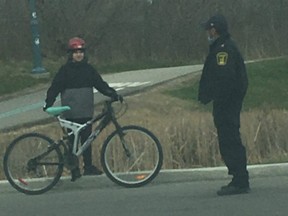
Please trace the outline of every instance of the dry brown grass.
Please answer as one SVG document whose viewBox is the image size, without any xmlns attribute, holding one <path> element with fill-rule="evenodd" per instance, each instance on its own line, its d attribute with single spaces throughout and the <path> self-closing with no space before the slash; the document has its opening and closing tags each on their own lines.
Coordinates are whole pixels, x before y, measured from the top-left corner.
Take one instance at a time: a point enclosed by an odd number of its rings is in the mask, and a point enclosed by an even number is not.
<svg viewBox="0 0 288 216">
<path fill-rule="evenodd" d="M 182 78 L 164 85 L 158 86 L 154 88 L 137 95 L 125 97 L 129 107 L 127 113 L 118 121 L 123 125 L 130 124 L 139 125 L 147 128 L 153 132 L 159 139 L 163 147 L 164 155 L 163 169 L 173 169 L 216 166 L 223 165 L 218 149 L 217 135 L 213 123 L 211 113 L 207 112 L 195 111 L 195 104 L 165 95 L 162 91 L 177 84 L 181 84 L 187 78 Z M 242 121 L 241 133 L 243 142 L 247 148 L 248 164 L 280 162 L 286 161 L 288 149 L 287 145 L 288 135 L 287 131 L 288 127 L 288 112 L 285 110 L 254 110 L 242 113 L 241 121 Z M 33 131 L 45 134 L 55 139 L 61 138 L 61 131 L 57 123 L 51 123 L 44 125 L 38 125 L 31 127 L 1 134 L 0 149 L 0 155 L 3 156 L 6 146 L 13 139 L 21 134 Z M 93 145 L 94 163 L 99 165 L 99 154 L 102 142 L 113 129 L 111 126 L 104 131 Z M 1 163 L 0 169 L 3 168 Z"/>
</svg>

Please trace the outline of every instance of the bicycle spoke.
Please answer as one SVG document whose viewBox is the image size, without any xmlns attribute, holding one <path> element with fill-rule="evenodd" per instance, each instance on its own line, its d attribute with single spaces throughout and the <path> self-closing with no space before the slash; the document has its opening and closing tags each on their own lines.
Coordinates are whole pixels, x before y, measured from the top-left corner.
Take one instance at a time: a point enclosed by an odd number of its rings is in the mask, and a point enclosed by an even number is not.
<svg viewBox="0 0 288 216">
<path fill-rule="evenodd" d="M 121 129 L 124 136 L 119 137 L 117 130 L 108 137 L 103 146 L 101 154 L 101 159 L 104 170 L 109 178 L 118 184 L 129 187 L 137 187 L 146 184 L 156 177 L 160 170 L 162 165 L 163 155 L 161 146 L 157 138 L 149 131 L 147 129 L 136 126 L 126 126 Z"/>
<path fill-rule="evenodd" d="M 59 149 L 55 147 L 51 148 L 52 140 L 45 136 L 36 133 L 32 133 L 23 135 L 14 140 L 9 146 L 4 156 L 4 168 L 5 174 L 7 178 L 11 185 L 19 191 L 24 193 L 31 194 L 37 194 L 44 193 L 55 185 L 58 181 L 61 176 L 63 169 L 62 155 Z"/>
</svg>

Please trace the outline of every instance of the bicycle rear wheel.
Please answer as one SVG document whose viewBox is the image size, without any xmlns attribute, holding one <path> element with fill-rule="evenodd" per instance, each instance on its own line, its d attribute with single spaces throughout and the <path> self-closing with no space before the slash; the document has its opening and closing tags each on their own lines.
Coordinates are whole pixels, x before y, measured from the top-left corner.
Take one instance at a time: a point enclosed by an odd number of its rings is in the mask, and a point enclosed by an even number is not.
<svg viewBox="0 0 288 216">
<path fill-rule="evenodd" d="M 106 140 L 103 145 L 101 153 L 101 162 L 105 173 L 112 181 L 122 186 L 129 187 L 137 187 L 145 185 L 154 179 L 157 175 L 162 167 L 163 157 L 162 147 L 155 135 L 146 129 L 138 126 L 134 126 L 126 126 L 121 129 L 124 136 L 119 135 L 119 131 L 114 131 Z"/>
<path fill-rule="evenodd" d="M 59 180 L 63 171 L 63 158 L 60 149 L 53 146 L 53 140 L 43 135 L 36 133 L 28 133 L 30 134 L 25 134 L 15 139 L 8 147 L 4 156 L 4 171 L 8 181 L 17 191 L 27 194 L 34 195 L 43 193 L 51 189 Z"/>
</svg>

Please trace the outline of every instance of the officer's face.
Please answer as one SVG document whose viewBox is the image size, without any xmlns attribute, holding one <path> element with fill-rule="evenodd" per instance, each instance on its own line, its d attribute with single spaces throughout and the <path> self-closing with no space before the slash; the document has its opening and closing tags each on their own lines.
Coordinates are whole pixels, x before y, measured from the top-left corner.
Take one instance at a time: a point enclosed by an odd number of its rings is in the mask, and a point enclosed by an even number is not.
<svg viewBox="0 0 288 216">
<path fill-rule="evenodd" d="M 215 28 L 210 28 L 212 29 L 209 29 L 205 32 L 207 32 L 207 36 L 211 38 L 213 38 L 217 36 L 217 33 Z"/>
<path fill-rule="evenodd" d="M 215 28 L 210 28 L 212 29 L 209 29 L 206 31 L 207 33 L 208 42 L 210 45 L 214 43 L 214 42 L 219 36 L 217 33 Z"/>
</svg>

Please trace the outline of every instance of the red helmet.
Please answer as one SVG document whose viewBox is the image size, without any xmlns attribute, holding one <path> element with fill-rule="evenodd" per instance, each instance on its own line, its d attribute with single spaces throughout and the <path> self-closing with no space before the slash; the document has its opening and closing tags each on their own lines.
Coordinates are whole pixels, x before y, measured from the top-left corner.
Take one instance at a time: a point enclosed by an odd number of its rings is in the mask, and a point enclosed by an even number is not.
<svg viewBox="0 0 288 216">
<path fill-rule="evenodd" d="M 75 38 L 71 38 L 68 43 L 68 49 L 71 50 L 81 49 L 85 49 L 85 41 L 82 39 L 78 37 L 73 37 Z"/>
</svg>

